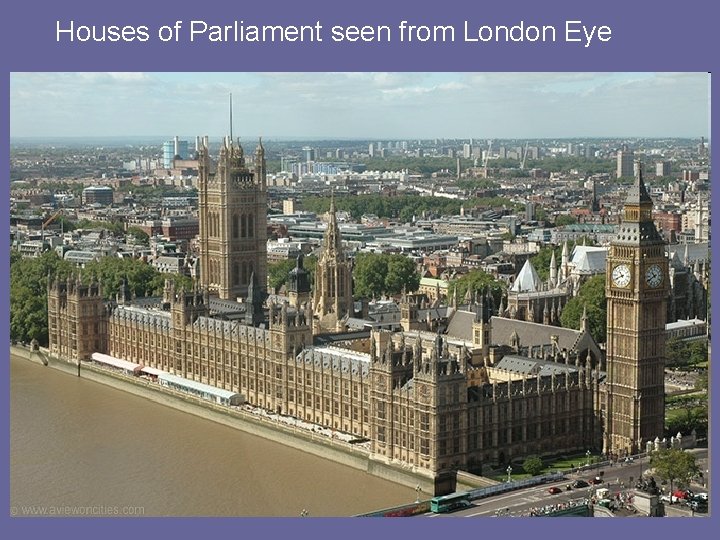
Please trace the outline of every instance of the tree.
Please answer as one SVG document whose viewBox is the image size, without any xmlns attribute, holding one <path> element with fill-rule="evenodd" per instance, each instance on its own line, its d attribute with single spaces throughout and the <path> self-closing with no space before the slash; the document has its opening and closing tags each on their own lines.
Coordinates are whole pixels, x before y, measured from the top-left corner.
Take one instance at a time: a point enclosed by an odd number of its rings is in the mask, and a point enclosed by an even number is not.
<svg viewBox="0 0 720 540">
<path fill-rule="evenodd" d="M 540 279 L 546 281 L 549 277 L 549 271 L 550 263 L 553 253 L 555 254 L 556 264 L 560 263 L 562 251 L 562 246 L 552 246 L 548 245 L 540 249 L 537 254 L 533 255 L 530 259 L 533 266 L 536 270 Z"/>
<path fill-rule="evenodd" d="M 280 289 L 287 281 L 289 272 L 295 267 L 296 263 L 295 259 L 289 259 L 287 260 L 279 261 L 268 265 L 268 286 L 276 291 Z"/>
<path fill-rule="evenodd" d="M 26 342 L 36 339 L 43 345 L 47 345 L 48 339 L 47 304 L 47 292 L 48 278 L 53 279 L 58 278 L 63 279 L 70 275 L 73 269 L 72 265 L 59 257 L 55 251 L 49 251 L 36 258 L 24 259 L 16 252 L 11 253 L 10 284 L 10 335 L 12 340 Z"/>
<path fill-rule="evenodd" d="M 577 219 L 573 216 L 569 215 L 559 215 L 555 220 L 555 226 L 558 227 L 567 225 L 571 225 L 577 223 Z"/>
<path fill-rule="evenodd" d="M 448 292 L 449 298 L 454 298 L 456 289 L 458 301 L 461 303 L 466 296 L 469 289 L 476 291 L 485 290 L 489 288 L 496 306 L 499 306 L 503 294 L 506 288 L 506 284 L 497 280 L 490 274 L 482 270 L 473 270 L 460 278 L 451 282 L 448 288 Z"/>
<path fill-rule="evenodd" d="M 650 466 L 654 468 L 657 475 L 670 483 L 670 488 L 671 494 L 674 490 L 672 485 L 676 481 L 684 485 L 688 485 L 691 479 L 698 474 L 699 469 L 696 463 L 695 456 L 680 449 L 664 449 L 654 452 L 651 457 Z"/>
<path fill-rule="evenodd" d="M 142 260 L 130 258 L 104 257 L 98 260 L 87 263 L 82 275 L 92 276 L 100 283 L 104 298 L 109 299 L 114 298 L 120 289 L 123 280 L 132 294 L 139 298 L 161 293 L 166 279 L 172 279 L 177 285 L 189 289 L 192 285 L 190 278 L 176 274 L 163 274 Z"/>
<path fill-rule="evenodd" d="M 403 255 L 397 255 L 365 253 L 361 253 L 356 256 L 353 272 L 354 286 L 354 293 L 361 297 L 378 297 L 384 295 L 397 295 L 404 290 L 411 292 L 419 289 L 420 277 L 415 264 L 411 259 Z"/>
<path fill-rule="evenodd" d="M 561 325 L 566 328 L 579 329 L 583 311 L 587 310 L 589 332 L 596 342 L 601 343 L 606 341 L 607 307 L 605 292 L 605 275 L 598 275 L 590 278 L 580 287 L 577 295 L 568 301 L 561 314 Z"/>
<path fill-rule="evenodd" d="M 133 237 L 136 243 L 142 245 L 149 246 L 149 235 L 144 231 L 140 228 L 136 226 L 132 226 L 127 229 L 127 235 Z"/>
<path fill-rule="evenodd" d="M 705 370 L 699 374 L 695 384 L 695 389 L 702 391 L 707 391 L 708 387 L 708 372 Z"/>
<path fill-rule="evenodd" d="M 408 292 L 416 291 L 419 287 L 420 283 L 420 276 L 417 270 L 417 267 L 414 261 L 408 257 L 401 255 L 390 255 L 387 260 L 387 272 L 385 278 L 385 294 L 394 295 L 401 293 L 404 289 Z"/>
<path fill-rule="evenodd" d="M 701 364 L 708 361 L 708 348 L 706 340 L 687 341 L 676 339 L 669 339 L 666 343 L 666 365 L 672 367 L 685 367 L 689 365 Z"/>
<path fill-rule="evenodd" d="M 544 465 L 541 459 L 537 456 L 530 456 L 526 458 L 522 465 L 525 472 L 533 476 L 540 474 L 544 468 Z"/>
</svg>

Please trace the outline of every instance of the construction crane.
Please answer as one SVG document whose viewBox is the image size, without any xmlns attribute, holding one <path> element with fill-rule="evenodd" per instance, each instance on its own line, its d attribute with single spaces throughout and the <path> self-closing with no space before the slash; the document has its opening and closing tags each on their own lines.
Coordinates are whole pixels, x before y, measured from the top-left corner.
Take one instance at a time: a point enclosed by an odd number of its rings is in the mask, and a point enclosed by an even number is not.
<svg viewBox="0 0 720 540">
<path fill-rule="evenodd" d="M 47 227 L 48 226 L 57 218 L 62 215 L 63 215 L 64 211 L 65 210 L 61 209 L 56 212 L 42 224 L 41 229 L 41 240 L 44 244 L 44 234 Z"/>
<path fill-rule="evenodd" d="M 529 141 L 526 141 L 526 143 L 523 154 L 522 160 L 520 165 L 520 169 L 524 171 L 525 167 L 528 151 Z"/>
<path fill-rule="evenodd" d="M 488 169 L 487 167 L 490 156 L 492 149 L 493 142 L 492 140 L 488 140 L 488 149 L 486 153 L 483 161 L 484 177 L 487 178 L 488 176 Z"/>
</svg>

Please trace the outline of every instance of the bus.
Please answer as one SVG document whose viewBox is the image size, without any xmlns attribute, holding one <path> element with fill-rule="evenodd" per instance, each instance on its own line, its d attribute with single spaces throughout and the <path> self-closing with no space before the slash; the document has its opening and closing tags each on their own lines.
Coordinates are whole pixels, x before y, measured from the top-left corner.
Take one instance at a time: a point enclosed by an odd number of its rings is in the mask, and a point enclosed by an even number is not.
<svg viewBox="0 0 720 540">
<path fill-rule="evenodd" d="M 434 513 L 441 513 L 450 512 L 456 509 L 465 508 L 471 506 L 469 495 L 466 491 L 461 493 L 456 493 L 448 495 L 435 497 L 431 499 L 430 510 Z"/>
</svg>

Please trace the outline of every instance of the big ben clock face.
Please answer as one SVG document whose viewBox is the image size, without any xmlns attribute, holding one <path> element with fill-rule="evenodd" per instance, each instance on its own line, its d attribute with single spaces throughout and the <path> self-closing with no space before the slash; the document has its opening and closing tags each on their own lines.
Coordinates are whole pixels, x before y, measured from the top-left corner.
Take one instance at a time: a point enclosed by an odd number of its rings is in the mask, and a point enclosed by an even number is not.
<svg viewBox="0 0 720 540">
<path fill-rule="evenodd" d="M 628 286 L 630 282 L 631 278 L 631 274 L 630 270 L 628 266 L 624 264 L 619 265 L 614 267 L 611 274 L 612 283 L 617 287 L 624 288 Z"/>
<path fill-rule="evenodd" d="M 650 266 L 647 270 L 645 276 L 646 282 L 650 287 L 655 288 L 659 287 L 663 281 L 663 274 L 662 270 L 659 265 L 655 265 Z"/>
</svg>

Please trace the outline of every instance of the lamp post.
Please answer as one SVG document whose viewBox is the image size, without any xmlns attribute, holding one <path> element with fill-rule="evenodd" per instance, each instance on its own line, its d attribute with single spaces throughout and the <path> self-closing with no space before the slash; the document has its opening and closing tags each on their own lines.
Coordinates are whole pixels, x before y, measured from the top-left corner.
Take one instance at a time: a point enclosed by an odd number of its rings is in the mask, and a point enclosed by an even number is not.
<svg viewBox="0 0 720 540">
<path fill-rule="evenodd" d="M 309 514 L 309 512 L 305 509 L 303 509 L 300 514 L 300 517 L 307 517 Z"/>
<path fill-rule="evenodd" d="M 509 483 L 511 480 L 512 467 L 509 465 L 506 470 L 508 477 L 507 482 Z"/>
<path fill-rule="evenodd" d="M 589 450 L 586 451 L 587 464 L 588 466 L 590 465 L 590 461 L 591 451 Z"/>
<path fill-rule="evenodd" d="M 419 503 L 420 501 L 420 494 L 422 491 L 422 489 L 420 485 L 418 485 L 415 487 L 416 495 L 416 503 Z"/>
</svg>

